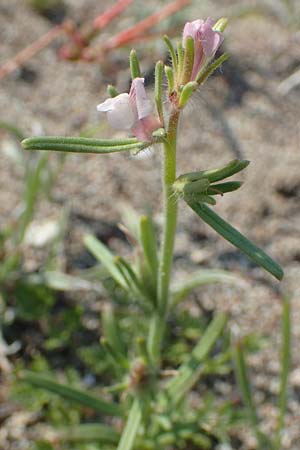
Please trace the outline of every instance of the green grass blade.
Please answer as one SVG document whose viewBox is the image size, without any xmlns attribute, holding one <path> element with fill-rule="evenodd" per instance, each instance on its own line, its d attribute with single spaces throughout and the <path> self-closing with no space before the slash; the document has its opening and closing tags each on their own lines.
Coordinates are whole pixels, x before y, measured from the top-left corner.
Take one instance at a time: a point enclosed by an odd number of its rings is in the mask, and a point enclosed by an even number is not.
<svg viewBox="0 0 300 450">
<path fill-rule="evenodd" d="M 36 204 L 40 193 L 44 171 L 46 170 L 48 162 L 48 155 L 44 155 L 39 157 L 38 161 L 28 168 L 26 174 L 24 199 L 23 197 L 24 210 L 19 219 L 17 234 L 16 239 L 18 245 L 23 241 L 28 226 L 32 219 L 35 209 Z"/>
<path fill-rule="evenodd" d="M 190 198 L 185 200 L 190 207 L 195 211 L 197 215 L 215 230 L 215 231 L 249 257 L 250 259 L 270 273 L 279 280 L 282 280 L 284 274 L 282 268 L 262 250 L 256 246 L 238 231 L 207 206 Z"/>
<path fill-rule="evenodd" d="M 118 445 L 117 450 L 131 450 L 133 447 L 142 421 L 143 409 L 143 405 L 142 400 L 138 397 L 136 397 L 133 402 L 127 421 L 120 440 Z"/>
<path fill-rule="evenodd" d="M 172 292 L 173 298 L 172 304 L 175 305 L 185 298 L 192 290 L 201 286 L 218 283 L 226 283 L 240 285 L 244 284 L 241 277 L 234 274 L 228 271 L 220 270 L 205 269 L 201 269 L 195 273 L 190 277 L 181 282 L 176 283 L 172 288 Z"/>
<path fill-rule="evenodd" d="M 116 282 L 126 290 L 128 289 L 127 283 L 119 269 L 116 263 L 116 258 L 105 245 L 100 242 L 97 238 L 92 235 L 86 235 L 84 238 L 84 244 L 97 260 L 101 262 L 105 268 Z"/>
<path fill-rule="evenodd" d="M 251 384 L 249 379 L 248 372 L 245 359 L 243 350 L 243 346 L 241 342 L 238 342 L 233 345 L 233 357 L 237 381 L 241 392 L 242 397 L 247 413 L 248 417 L 254 433 L 259 444 L 260 450 L 272 450 L 272 445 L 269 438 L 263 433 L 259 429 L 259 418 L 257 412 L 256 407 L 253 401 L 253 396 Z"/>
<path fill-rule="evenodd" d="M 64 398 L 67 400 L 75 402 L 99 412 L 103 414 L 114 416 L 122 416 L 123 414 L 122 408 L 118 404 L 101 399 L 90 394 L 84 392 L 79 389 L 64 385 L 44 376 L 30 371 L 26 371 L 22 376 L 22 380 L 29 383 L 34 386 L 40 388 L 47 390 Z"/>
<path fill-rule="evenodd" d="M 89 423 L 87 424 L 81 424 L 74 426 L 66 427 L 57 431 L 54 431 L 55 439 L 66 442 L 84 442 L 97 441 L 98 443 L 107 444 L 117 445 L 119 440 L 119 433 L 109 426 L 100 424 Z"/>
<path fill-rule="evenodd" d="M 203 362 L 210 352 L 221 334 L 227 322 L 227 314 L 223 313 L 219 313 L 213 320 L 207 328 L 202 338 L 193 350 L 190 359 L 184 364 L 181 367 L 178 374 L 169 382 L 166 388 L 167 395 L 170 399 L 171 403 L 175 405 L 182 400 L 182 399 L 192 388 L 201 376 L 203 366 Z"/>
<path fill-rule="evenodd" d="M 276 443 L 275 449 L 280 450 L 281 446 L 282 433 L 284 426 L 285 417 L 287 406 L 288 377 L 289 373 L 291 357 L 291 319 L 290 302 L 287 296 L 286 298 L 285 296 L 283 306 L 282 329 L 282 339 L 281 362 L 281 378 L 280 382 L 279 403 L 279 413 L 277 430 Z"/>
<path fill-rule="evenodd" d="M 234 358 L 236 376 L 241 393 L 247 412 L 250 422 L 255 429 L 259 426 L 259 421 L 255 405 L 253 401 L 253 397 L 251 385 L 249 379 L 248 373 L 245 360 L 242 344 L 241 342 L 236 342 L 233 347 L 233 360 Z"/>
<path fill-rule="evenodd" d="M 79 137 L 46 136 L 34 137 L 28 138 L 22 141 L 22 145 L 25 150 L 39 150 L 56 151 L 82 153 L 94 153 L 103 154 L 127 151 L 137 151 L 145 148 L 148 144 L 140 142 L 136 139 L 108 140 Z"/>
</svg>

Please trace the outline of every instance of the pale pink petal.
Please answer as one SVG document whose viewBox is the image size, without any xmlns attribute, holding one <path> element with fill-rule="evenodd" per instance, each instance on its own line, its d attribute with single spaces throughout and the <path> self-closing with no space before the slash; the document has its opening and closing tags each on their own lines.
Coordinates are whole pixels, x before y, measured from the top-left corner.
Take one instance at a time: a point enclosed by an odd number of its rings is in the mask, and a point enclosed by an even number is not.
<svg viewBox="0 0 300 450">
<path fill-rule="evenodd" d="M 138 140 L 143 141 L 150 141 L 152 138 L 152 133 L 157 129 L 161 127 L 161 123 L 158 119 L 151 115 L 143 119 L 137 121 L 135 125 L 131 128 L 132 133 L 136 136 Z"/>
<path fill-rule="evenodd" d="M 144 85 L 144 78 L 135 78 L 132 82 L 132 83 L 129 95 L 132 101 L 134 101 L 137 110 L 138 118 L 142 119 L 148 116 L 152 111 L 152 104 L 150 100 L 148 99 Z"/>
<path fill-rule="evenodd" d="M 110 124 L 113 128 L 120 129 L 129 130 L 134 124 L 137 118 L 131 104 L 129 96 L 127 93 L 123 93 L 111 99 L 107 99 L 104 103 L 98 105 L 96 110 L 107 113 L 107 118 Z"/>
<path fill-rule="evenodd" d="M 200 19 L 199 19 L 192 22 L 187 22 L 184 27 L 183 34 L 183 46 L 185 49 L 185 42 L 187 37 L 189 36 L 193 38 L 195 41 L 197 38 L 197 34 L 199 29 L 204 23 L 204 21 Z"/>
<path fill-rule="evenodd" d="M 211 25 L 208 21 L 204 24 L 203 24 L 199 31 L 200 40 L 205 54 L 208 58 L 214 56 L 218 48 L 219 48 L 223 41 L 223 37 L 221 33 L 213 30 Z"/>
</svg>

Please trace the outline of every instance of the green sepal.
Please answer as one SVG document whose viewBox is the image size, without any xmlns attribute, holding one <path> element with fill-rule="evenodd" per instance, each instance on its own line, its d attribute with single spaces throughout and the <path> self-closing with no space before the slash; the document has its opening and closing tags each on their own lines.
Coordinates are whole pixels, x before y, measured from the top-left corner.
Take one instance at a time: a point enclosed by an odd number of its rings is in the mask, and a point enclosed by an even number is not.
<svg viewBox="0 0 300 450">
<path fill-rule="evenodd" d="M 81 153 L 96 153 L 103 154 L 126 151 L 141 150 L 149 146 L 150 143 L 141 142 L 134 138 L 118 140 L 95 139 L 91 138 L 77 137 L 47 136 L 40 137 L 34 137 L 28 138 L 22 141 L 22 145 L 25 150 L 38 150 L 55 151 Z"/>
<path fill-rule="evenodd" d="M 196 91 L 198 87 L 198 83 L 195 81 L 190 81 L 192 82 L 188 82 L 183 88 L 180 95 L 179 103 L 179 107 L 182 108 L 184 107 L 190 98 L 192 94 Z"/>
<path fill-rule="evenodd" d="M 130 53 L 130 64 L 131 76 L 133 80 L 136 78 L 140 78 L 141 76 L 141 72 L 139 63 L 135 48 L 134 50 L 133 48 Z"/>
<path fill-rule="evenodd" d="M 212 185 L 208 188 L 207 193 L 207 194 L 212 195 L 222 195 L 226 193 L 235 191 L 239 189 L 242 185 L 244 183 L 237 181 L 234 181 L 230 182 L 226 182 Z"/>
<path fill-rule="evenodd" d="M 224 220 L 217 214 L 204 204 L 196 201 L 192 197 L 188 198 L 184 197 L 184 199 L 189 206 L 194 210 L 197 215 L 215 230 L 215 231 L 249 257 L 250 259 L 270 273 L 279 280 L 282 280 L 284 274 L 282 268 L 262 250 L 255 245 L 244 236 L 237 230 Z"/>
<path fill-rule="evenodd" d="M 192 73 L 194 62 L 194 40 L 192 37 L 188 36 L 185 41 L 185 46 L 183 64 L 183 72 L 181 82 L 181 84 L 185 85 L 186 84 L 190 81 Z"/>
<path fill-rule="evenodd" d="M 196 78 L 197 83 L 200 85 L 204 83 L 209 77 L 211 75 L 227 60 L 228 60 L 230 56 L 228 53 L 225 53 L 222 55 L 211 64 L 207 64 L 201 69 Z"/>
<path fill-rule="evenodd" d="M 211 184 L 222 180 L 226 178 L 230 177 L 246 168 L 251 162 L 247 160 L 237 160 L 237 159 L 229 162 L 226 166 L 216 169 L 206 170 L 204 171 L 192 172 L 184 174 L 177 178 L 177 180 L 181 180 L 187 182 L 192 182 L 197 180 L 200 178 L 207 178 Z"/>
<path fill-rule="evenodd" d="M 112 85 L 108 85 L 107 88 L 107 92 L 110 97 L 113 98 L 119 95 L 119 93 L 117 89 Z"/>
</svg>

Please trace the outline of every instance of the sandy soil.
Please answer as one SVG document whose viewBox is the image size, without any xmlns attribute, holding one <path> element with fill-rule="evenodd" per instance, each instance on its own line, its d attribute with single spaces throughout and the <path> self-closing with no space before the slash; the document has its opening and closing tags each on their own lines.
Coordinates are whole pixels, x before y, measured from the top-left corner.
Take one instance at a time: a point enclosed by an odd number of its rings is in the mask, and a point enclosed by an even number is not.
<svg viewBox="0 0 300 450">
<path fill-rule="evenodd" d="M 279 365 L 278 354 L 282 295 L 289 295 L 293 306 L 293 364 L 289 396 L 289 409 L 284 449 L 300 449 L 300 371 L 299 367 L 300 317 L 300 236 L 299 109 L 300 105 L 299 88 L 282 98 L 278 91 L 278 84 L 300 64 L 300 34 L 271 14 L 265 16 L 246 16 L 231 21 L 225 46 L 232 56 L 219 75 L 211 79 L 195 97 L 182 118 L 178 159 L 178 172 L 182 172 L 218 166 L 236 157 L 248 158 L 252 163 L 242 176 L 245 183 L 241 190 L 220 200 L 216 208 L 218 212 L 260 245 L 284 266 L 285 278 L 281 286 L 249 262 L 198 220 L 181 204 L 175 266 L 177 272 L 188 271 L 201 267 L 228 268 L 243 274 L 248 282 L 248 289 L 236 291 L 226 288 L 212 288 L 201 291 L 202 300 L 207 305 L 230 310 L 234 329 L 238 333 L 261 333 L 271 337 L 270 344 L 257 356 L 251 360 L 257 391 L 257 401 L 263 403 L 262 414 L 266 417 L 265 425 L 271 434 L 274 423 L 274 395 L 278 390 L 277 376 Z M 76 258 L 82 249 L 81 238 L 90 221 L 97 224 L 116 223 L 120 220 L 120 207 L 129 201 L 140 213 L 150 209 L 159 223 L 161 219 L 158 198 L 160 194 L 160 149 L 156 148 L 140 158 L 69 155 L 54 190 L 55 203 L 41 203 L 36 220 L 58 217 L 62 206 L 70 206 L 77 219 L 69 229 L 69 259 Z M 1 120 L 16 123 L 28 135 L 40 128 L 47 134 L 77 134 L 83 129 L 100 121 L 95 109 L 97 102 L 104 98 L 107 77 L 97 65 L 76 63 L 58 62 L 55 52 L 56 45 L 52 45 L 28 62 L 27 67 L 31 74 L 15 73 L 0 83 Z M 1 45 L 0 64 L 50 28 L 49 22 L 35 13 L 23 2 L 12 0 L 8 3 L 0 2 L 0 37 Z M 22 187 L 17 169 L 3 152 L 0 167 L 0 224 L 14 215 Z M 81 19 L 91 17 L 100 9 L 96 1 L 67 1 L 70 15 Z M 119 61 L 121 69 L 112 76 L 123 89 L 128 83 L 128 72 L 123 69 L 126 50 L 113 56 L 114 68 Z M 208 2 L 203 8 L 203 14 L 220 15 L 220 9 L 216 7 L 217 2 Z M 151 52 L 163 57 L 161 44 L 151 44 Z M 146 54 L 142 64 L 143 70 L 151 70 L 151 62 Z M 110 136 L 111 132 L 103 122 L 102 135 Z M 221 7 L 234 6 L 234 2 L 224 2 Z"/>
</svg>

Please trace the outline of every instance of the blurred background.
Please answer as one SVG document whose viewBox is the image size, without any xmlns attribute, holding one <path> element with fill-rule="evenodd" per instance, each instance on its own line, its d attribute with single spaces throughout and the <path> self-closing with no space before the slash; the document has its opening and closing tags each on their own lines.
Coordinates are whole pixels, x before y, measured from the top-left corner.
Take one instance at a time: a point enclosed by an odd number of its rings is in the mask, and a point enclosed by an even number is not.
<svg viewBox="0 0 300 450">
<path fill-rule="evenodd" d="M 223 47 L 232 57 L 195 95 L 182 117 L 178 156 L 178 173 L 217 167 L 235 158 L 249 159 L 251 163 L 243 175 L 244 186 L 237 194 L 220 199 L 215 209 L 273 256 L 285 269 L 285 279 L 280 285 L 199 221 L 194 221 L 191 213 L 181 204 L 174 267 L 175 274 L 189 273 L 200 267 L 226 269 L 243 275 L 248 288 L 233 289 L 223 285 L 200 288 L 186 305 L 200 304 L 206 314 L 218 309 L 231 311 L 231 328 L 238 334 L 259 336 L 258 350 L 249 356 L 257 401 L 261 406 L 265 429 L 271 433 L 274 422 L 274 397 L 278 390 L 281 303 L 284 295 L 289 296 L 292 306 L 293 337 L 287 429 L 284 439 L 284 449 L 300 449 L 300 370 L 299 366 L 300 312 L 300 223 L 299 118 L 300 96 L 300 7 L 298 1 L 281 0 L 239 1 L 230 0 L 176 1 L 174 11 L 165 9 L 171 2 L 157 0 L 124 2 L 85 0 L 0 0 L 0 346 L 0 448 L 4 450 L 35 448 L 40 450 L 71 448 L 90 450 L 100 448 L 81 444 L 71 447 L 41 442 L 42 424 L 76 423 L 83 412 L 15 380 L 16 371 L 28 368 L 45 373 L 61 373 L 71 384 L 80 381 L 87 386 L 93 385 L 107 373 L 96 345 L 99 339 L 99 314 L 107 297 L 93 276 L 94 261 L 83 245 L 83 235 L 89 230 L 116 252 L 129 253 L 125 234 L 119 224 L 132 208 L 140 214 L 151 211 L 158 226 L 161 222 L 160 210 L 160 150 L 155 148 L 135 158 L 121 155 L 89 155 L 25 154 L 20 145 L 21 138 L 38 134 L 107 137 L 116 136 L 96 110 L 96 105 L 106 98 L 106 87 L 109 82 L 122 91 L 128 90 L 130 83 L 128 56 L 130 48 L 136 48 L 149 92 L 152 88 L 154 64 L 159 58 L 168 61 L 167 51 L 159 36 L 166 33 L 174 40 L 179 39 L 185 22 L 206 17 L 229 17 L 229 22 Z M 229 376 L 216 381 L 215 390 L 218 396 L 235 396 L 237 390 Z M 239 443 L 227 448 L 254 449 L 253 440 L 246 429 L 233 434 Z M 155 13 L 149 23 L 136 24 Z M 124 10 L 112 9 L 118 3 Z M 113 15 L 102 15 L 109 10 Z"/>
</svg>

